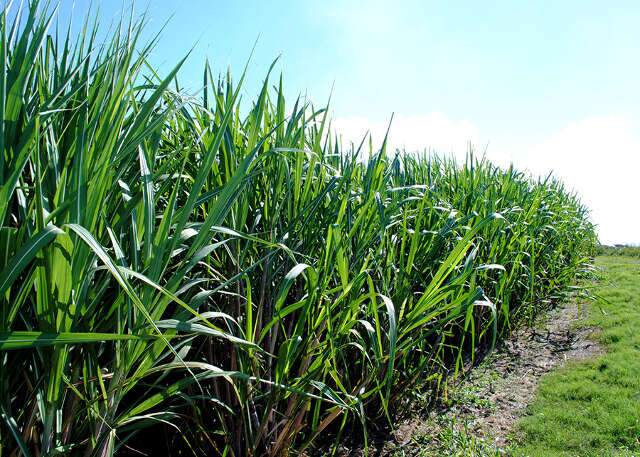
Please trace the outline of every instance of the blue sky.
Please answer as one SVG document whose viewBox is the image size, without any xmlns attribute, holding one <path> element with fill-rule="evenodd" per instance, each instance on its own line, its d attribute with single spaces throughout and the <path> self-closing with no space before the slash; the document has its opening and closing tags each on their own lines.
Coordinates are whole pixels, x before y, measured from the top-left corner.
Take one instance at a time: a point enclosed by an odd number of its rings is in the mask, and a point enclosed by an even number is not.
<svg viewBox="0 0 640 457">
<path fill-rule="evenodd" d="M 276 70 L 283 72 L 288 95 L 305 94 L 318 104 L 324 104 L 334 84 L 331 113 L 346 140 L 356 140 L 368 130 L 379 139 L 392 112 L 396 115 L 392 129 L 392 145 L 413 149 L 429 147 L 463 157 L 469 141 L 502 165 L 511 162 L 536 174 L 553 170 L 581 195 L 591 208 L 603 242 L 640 243 L 639 176 L 640 164 L 640 1 L 475 1 L 441 2 L 404 0 L 394 1 L 244 1 L 196 0 L 182 1 L 156 0 L 149 3 L 138 1 L 136 9 L 148 11 L 150 33 L 169 21 L 152 58 L 166 71 L 195 44 L 193 51 L 182 72 L 183 85 L 198 90 L 205 55 L 219 73 L 229 66 L 238 77 L 257 39 L 256 49 L 250 64 L 245 98 L 253 96 L 273 59 L 281 56 Z M 99 3 L 104 21 L 118 17 L 124 5 L 120 0 L 103 1 Z M 69 14 L 72 1 L 61 0 L 62 17 Z M 76 0 L 76 13 L 85 12 L 88 2 Z"/>
</svg>

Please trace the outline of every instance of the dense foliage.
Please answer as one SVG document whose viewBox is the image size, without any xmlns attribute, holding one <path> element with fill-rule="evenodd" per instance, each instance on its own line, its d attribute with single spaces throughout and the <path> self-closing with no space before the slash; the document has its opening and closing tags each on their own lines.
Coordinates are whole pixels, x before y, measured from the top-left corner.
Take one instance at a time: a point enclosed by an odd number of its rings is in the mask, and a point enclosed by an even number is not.
<svg viewBox="0 0 640 457">
<path fill-rule="evenodd" d="M 596 255 L 622 256 L 635 257 L 640 257 L 640 246 L 626 245 L 618 245 L 614 246 L 604 245 L 598 245 L 596 249 Z"/>
<path fill-rule="evenodd" d="M 272 89 L 267 81 L 249 110 L 240 110 L 238 96 L 242 81 L 234 85 L 230 76 L 215 80 L 207 66 L 200 98 L 185 95 L 174 83 L 180 64 L 163 79 L 146 66 L 151 45 L 140 45 L 140 23 L 122 23 L 105 43 L 96 41 L 98 27 L 89 25 L 79 35 L 48 32 L 50 13 L 33 1 L 22 15 L 9 11 L 2 15 L 0 112 L 0 454 L 106 456 L 135 449 L 167 454 L 169 449 L 200 455 L 276 455 L 315 446 L 319 434 L 358 430 L 366 437 L 367 423 L 391 417 L 396 398 L 412 384 L 431 385 L 436 396 L 443 376 L 458 369 L 469 356 L 568 291 L 573 279 L 584 267 L 596 241 L 582 204 L 556 180 L 535 181 L 514 169 L 503 170 L 471 156 L 462 166 L 450 160 L 357 147 L 341 148 L 331 131 L 326 111 L 298 102 L 287 108 L 281 81 Z"/>
</svg>

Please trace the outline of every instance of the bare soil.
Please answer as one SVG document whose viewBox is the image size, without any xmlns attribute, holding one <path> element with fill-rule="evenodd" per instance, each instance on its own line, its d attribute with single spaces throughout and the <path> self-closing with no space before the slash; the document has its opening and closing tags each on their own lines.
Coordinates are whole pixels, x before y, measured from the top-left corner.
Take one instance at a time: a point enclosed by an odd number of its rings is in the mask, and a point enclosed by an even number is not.
<svg viewBox="0 0 640 457">
<path fill-rule="evenodd" d="M 374 451 L 372 455 L 396 455 L 399 449 L 402 455 L 430 455 L 426 447 L 432 446 L 439 449 L 438 437 L 446 427 L 464 427 L 465 432 L 491 442 L 498 449 L 505 448 L 513 434 L 517 420 L 526 413 L 526 407 L 532 402 L 540 377 L 552 369 L 561 366 L 569 361 L 576 361 L 594 357 L 603 353 L 603 348 L 594 342 L 597 329 L 579 327 L 578 322 L 585 317 L 585 309 L 574 302 L 551 311 L 534 327 L 523 328 L 516 332 L 478 366 L 469 371 L 468 376 L 452 388 L 442 404 L 429 412 L 417 410 L 413 417 L 400 422 L 386 443 Z M 345 455 L 355 455 L 346 451 Z"/>
</svg>

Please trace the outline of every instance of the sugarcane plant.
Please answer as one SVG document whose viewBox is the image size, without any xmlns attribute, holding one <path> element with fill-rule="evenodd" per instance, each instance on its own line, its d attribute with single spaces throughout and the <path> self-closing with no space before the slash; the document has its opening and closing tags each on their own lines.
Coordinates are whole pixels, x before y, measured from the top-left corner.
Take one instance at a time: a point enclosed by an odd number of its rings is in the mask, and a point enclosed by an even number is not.
<svg viewBox="0 0 640 457">
<path fill-rule="evenodd" d="M 109 456 L 143 452 L 201 455 L 278 455 L 315 449 L 322 435 L 338 443 L 350 429 L 366 442 L 371 424 L 392 420 L 404 391 L 417 384 L 437 398 L 447 377 L 465 371 L 476 354 L 572 292 L 575 279 L 587 268 L 597 240 L 585 206 L 555 178 L 535 179 L 513 168 L 502 169 L 470 152 L 465 163 L 433 155 L 389 150 L 385 141 L 376 149 L 366 138 L 359 144 L 345 144 L 331 126 L 328 105 L 318 108 L 299 97 L 291 107 L 285 103 L 282 75 L 272 87 L 273 65 L 253 103 L 239 102 L 245 74 L 236 82 L 229 73 L 217 78 L 205 63 L 202 86 L 193 96 L 176 82 L 183 60 L 161 77 L 148 60 L 156 41 L 142 42 L 143 19 L 125 18 L 101 40 L 99 20 L 87 18 L 79 32 L 52 26 L 57 11 L 34 0 L 22 6 L 6 6 L 1 17 L 0 151 L 0 455 L 52 456 L 57 455 Z"/>
</svg>

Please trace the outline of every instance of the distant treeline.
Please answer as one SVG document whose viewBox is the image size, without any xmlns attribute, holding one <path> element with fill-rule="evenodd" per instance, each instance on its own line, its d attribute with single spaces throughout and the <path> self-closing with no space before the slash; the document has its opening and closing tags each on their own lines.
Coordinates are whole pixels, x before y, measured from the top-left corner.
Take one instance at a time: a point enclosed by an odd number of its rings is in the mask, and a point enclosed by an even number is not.
<svg viewBox="0 0 640 457">
<path fill-rule="evenodd" d="M 599 245 L 597 249 L 597 255 L 604 255 L 627 256 L 636 257 L 640 258 L 640 246 L 626 245 L 622 245 L 617 245 L 612 246 L 606 245 Z"/>
</svg>

